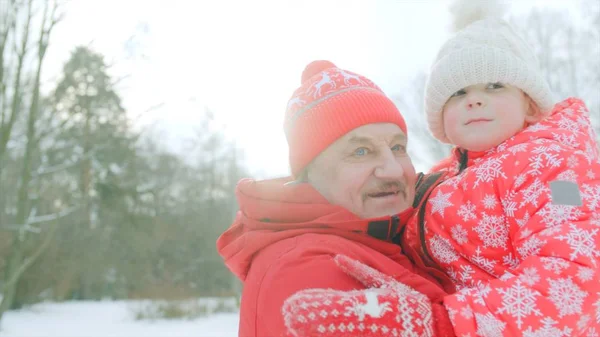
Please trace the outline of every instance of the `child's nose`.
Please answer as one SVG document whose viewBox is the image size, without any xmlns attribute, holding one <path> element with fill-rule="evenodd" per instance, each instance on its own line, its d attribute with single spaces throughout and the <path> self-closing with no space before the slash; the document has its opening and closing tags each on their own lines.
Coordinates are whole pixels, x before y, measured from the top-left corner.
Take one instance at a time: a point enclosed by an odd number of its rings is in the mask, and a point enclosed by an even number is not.
<svg viewBox="0 0 600 337">
<path fill-rule="evenodd" d="M 466 99 L 468 109 L 472 109 L 476 107 L 481 107 L 484 105 L 484 101 L 482 95 L 479 94 L 474 92 L 471 92 L 467 94 L 467 101 Z"/>
<path fill-rule="evenodd" d="M 473 108 L 475 106 L 481 107 L 482 106 L 482 102 L 480 101 L 477 101 L 473 102 L 469 102 L 468 106 L 469 108 Z"/>
</svg>

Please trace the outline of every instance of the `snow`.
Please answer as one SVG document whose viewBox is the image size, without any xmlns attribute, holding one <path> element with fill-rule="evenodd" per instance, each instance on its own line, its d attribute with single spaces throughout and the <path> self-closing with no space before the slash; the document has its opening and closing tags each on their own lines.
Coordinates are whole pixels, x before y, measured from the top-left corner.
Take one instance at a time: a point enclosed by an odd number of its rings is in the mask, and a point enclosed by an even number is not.
<svg viewBox="0 0 600 337">
<path fill-rule="evenodd" d="M 138 303 L 131 301 L 119 301 L 107 302 L 82 302 L 48 303 L 38 304 L 28 308 L 17 311 L 10 311 L 5 314 L 0 323 L 0 337 L 129 337 L 136 336 L 157 337 L 233 337 L 238 335 L 238 313 L 219 313 L 192 320 L 171 320 L 135 321 L 132 309 Z"/>
</svg>

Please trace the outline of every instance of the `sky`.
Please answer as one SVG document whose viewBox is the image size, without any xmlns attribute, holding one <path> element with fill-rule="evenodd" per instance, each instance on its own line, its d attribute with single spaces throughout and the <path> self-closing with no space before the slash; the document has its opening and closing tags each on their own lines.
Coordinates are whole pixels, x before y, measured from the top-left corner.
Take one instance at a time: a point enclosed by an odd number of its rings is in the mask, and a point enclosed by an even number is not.
<svg viewBox="0 0 600 337">
<path fill-rule="evenodd" d="M 428 69 L 438 49 L 449 36 L 448 0 L 294 0 L 211 1 L 207 0 L 66 0 L 63 7 L 66 16 L 53 32 L 43 75 L 48 83 L 55 79 L 75 46 L 84 44 L 105 55 L 113 77 L 120 80 L 117 88 L 125 106 L 137 128 L 150 127 L 165 147 L 185 155 L 186 139 L 193 136 L 201 124 L 206 107 L 214 113 L 216 125 L 244 151 L 247 165 L 255 178 L 289 175 L 287 145 L 282 126 L 285 106 L 292 93 L 300 84 L 300 75 L 305 66 L 313 60 L 328 59 L 340 67 L 367 76 L 390 95 L 397 94 L 417 72 Z M 558 8 L 569 6 L 569 2 L 560 0 L 525 0 L 511 3 L 511 14 L 525 13 L 535 7 L 546 6 Z M 428 169 L 418 162 L 414 164 L 418 170 Z M 402 114 L 417 114 L 421 111 L 403 111 Z"/>
</svg>

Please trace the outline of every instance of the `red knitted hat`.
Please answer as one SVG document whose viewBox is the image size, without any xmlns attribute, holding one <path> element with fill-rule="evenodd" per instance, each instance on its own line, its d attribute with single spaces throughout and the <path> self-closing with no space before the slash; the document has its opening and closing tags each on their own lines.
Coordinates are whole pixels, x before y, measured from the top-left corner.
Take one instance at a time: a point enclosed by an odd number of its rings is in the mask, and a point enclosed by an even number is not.
<svg viewBox="0 0 600 337">
<path fill-rule="evenodd" d="M 307 66 L 302 74 L 302 84 L 294 93 L 288 102 L 284 122 L 284 128 L 289 148 L 289 157 L 292 173 L 295 177 L 320 153 L 342 136 L 356 128 L 364 125 L 376 123 L 393 123 L 399 126 L 403 132 L 407 134 L 405 121 L 396 106 L 383 92 L 378 86 L 368 79 L 355 73 L 337 68 L 334 64 L 328 61 L 314 61 Z"/>
</svg>

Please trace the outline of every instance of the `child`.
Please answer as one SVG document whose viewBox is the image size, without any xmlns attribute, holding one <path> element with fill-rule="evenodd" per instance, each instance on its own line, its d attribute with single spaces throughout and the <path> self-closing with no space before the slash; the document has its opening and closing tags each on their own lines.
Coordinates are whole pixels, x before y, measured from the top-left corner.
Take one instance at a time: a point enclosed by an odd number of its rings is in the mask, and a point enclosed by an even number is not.
<svg viewBox="0 0 600 337">
<path fill-rule="evenodd" d="M 412 258 L 423 258 L 426 263 L 447 273 L 461 290 L 443 298 L 457 336 L 596 336 L 600 331 L 600 288 L 598 266 L 600 250 L 600 158 L 586 107 L 580 99 L 570 98 L 556 104 L 530 47 L 503 20 L 488 18 L 473 22 L 446 42 L 439 52 L 426 87 L 425 103 L 429 129 L 438 140 L 455 145 L 452 156 L 438 164 L 432 172 L 444 175 L 406 227 L 402 240 L 403 245 L 418 253 Z M 412 315 L 402 311 L 404 294 L 410 292 L 381 273 L 358 262 L 340 256 L 335 259 L 343 270 L 377 291 L 376 303 L 388 303 L 389 312 L 379 313 L 372 325 L 389 327 L 402 323 L 393 317 Z M 319 294 L 330 303 L 347 299 L 367 301 L 366 294 L 338 296 Z M 297 304 L 304 294 L 297 294 L 287 305 Z M 354 326 L 363 320 L 357 317 Z"/>
<path fill-rule="evenodd" d="M 426 87 L 425 104 L 430 131 L 438 140 L 455 145 L 452 155 L 433 171 L 448 173 L 445 180 L 434 189 L 422 210 L 423 216 L 414 218 L 407 227 L 405 240 L 432 264 L 447 272 L 462 290 L 445 298 L 444 303 L 450 314 L 457 334 L 506 336 L 568 334 L 582 336 L 600 332 L 600 285 L 597 281 L 600 238 L 597 234 L 600 223 L 600 157 L 586 107 L 580 99 L 570 98 L 556 104 L 531 48 L 504 21 L 489 18 L 472 24 L 456 34 L 440 50 Z"/>
</svg>

